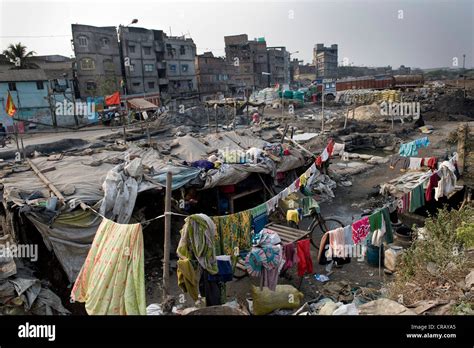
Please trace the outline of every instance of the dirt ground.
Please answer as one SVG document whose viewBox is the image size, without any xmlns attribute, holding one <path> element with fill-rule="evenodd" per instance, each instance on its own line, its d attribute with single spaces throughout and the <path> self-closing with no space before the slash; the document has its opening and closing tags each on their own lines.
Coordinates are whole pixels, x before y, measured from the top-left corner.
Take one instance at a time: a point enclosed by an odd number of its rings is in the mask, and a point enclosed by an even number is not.
<svg viewBox="0 0 474 348">
<path fill-rule="evenodd" d="M 378 185 L 399 176 L 400 172 L 390 169 L 388 164 L 379 164 L 350 178 L 353 186 L 347 187 L 338 186 L 334 193 L 336 197 L 329 202 L 321 203 L 321 212 L 324 217 L 336 216 L 346 225 L 359 218 L 364 209 L 370 207 L 374 208 L 381 205 L 380 198 L 373 197 Z M 352 258 L 351 263 L 344 265 L 340 268 L 333 268 L 329 277 L 331 282 L 343 280 L 348 282 L 352 288 L 361 287 L 367 287 L 378 289 L 383 287 L 384 282 L 390 281 L 393 276 L 386 274 L 381 270 L 368 264 L 366 260 L 362 261 Z M 458 127 L 459 122 L 429 122 L 434 128 L 434 132 L 428 136 L 432 144 L 426 149 L 421 149 L 419 153 L 420 157 L 440 156 L 444 155 L 449 151 L 454 151 L 456 146 L 445 143 L 447 136 Z M 307 275 L 302 278 L 298 277 L 295 267 L 289 273 L 289 277 L 279 277 L 279 284 L 290 284 L 300 289 L 305 295 L 304 301 L 312 300 L 319 297 L 323 284 L 316 280 L 313 275 Z M 161 302 L 161 270 L 160 261 L 156 259 L 148 263 L 147 272 L 147 304 Z M 258 286 L 259 282 L 258 278 L 244 277 L 246 278 L 227 283 L 227 297 L 228 301 L 235 299 L 242 303 L 251 296 L 251 285 Z M 171 287 L 171 293 L 175 296 L 182 294 L 177 284 L 175 260 L 172 264 Z M 317 250 L 311 246 L 311 251 L 314 263 L 314 274 L 326 274 L 325 266 L 316 263 L 317 255 Z M 191 307 L 195 304 L 189 296 L 185 295 L 179 303 L 186 307 Z M 409 141 L 424 136 L 416 131 L 412 131 L 402 140 Z M 411 124 L 406 125 L 397 125 L 395 131 L 399 131 L 403 128 L 413 129 Z M 306 228 L 311 222 L 307 219 L 302 222 L 301 228 Z M 402 218 L 402 222 L 410 224 Z M 318 244 L 322 236 L 318 236 Z M 336 159 L 333 164 L 337 163 Z"/>
</svg>

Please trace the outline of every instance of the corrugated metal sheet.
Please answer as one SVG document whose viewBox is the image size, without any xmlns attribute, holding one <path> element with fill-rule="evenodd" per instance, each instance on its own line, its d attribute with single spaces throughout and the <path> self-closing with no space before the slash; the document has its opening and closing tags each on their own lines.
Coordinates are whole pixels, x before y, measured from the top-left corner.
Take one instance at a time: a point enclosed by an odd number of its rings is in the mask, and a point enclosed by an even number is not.
<svg viewBox="0 0 474 348">
<path fill-rule="evenodd" d="M 127 100 L 131 107 L 140 110 L 148 110 L 157 109 L 158 106 L 142 98 L 135 98 L 133 99 Z"/>
<path fill-rule="evenodd" d="M 0 71 L 0 82 L 9 82 L 30 81 L 46 81 L 48 80 L 44 70 L 40 69 L 13 69 L 11 70 Z"/>
</svg>

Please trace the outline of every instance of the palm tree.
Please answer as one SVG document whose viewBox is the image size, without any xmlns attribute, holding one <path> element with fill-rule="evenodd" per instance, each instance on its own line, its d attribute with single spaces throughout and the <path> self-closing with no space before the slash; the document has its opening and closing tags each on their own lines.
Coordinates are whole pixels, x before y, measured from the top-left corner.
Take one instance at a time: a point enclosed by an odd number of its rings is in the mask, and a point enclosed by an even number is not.
<svg viewBox="0 0 474 348">
<path fill-rule="evenodd" d="M 10 44 L 7 49 L 2 52 L 11 63 L 15 64 L 15 68 L 19 69 L 38 68 L 36 64 L 27 61 L 36 54 L 34 51 L 27 52 L 27 48 L 20 43 L 14 44 Z"/>
</svg>

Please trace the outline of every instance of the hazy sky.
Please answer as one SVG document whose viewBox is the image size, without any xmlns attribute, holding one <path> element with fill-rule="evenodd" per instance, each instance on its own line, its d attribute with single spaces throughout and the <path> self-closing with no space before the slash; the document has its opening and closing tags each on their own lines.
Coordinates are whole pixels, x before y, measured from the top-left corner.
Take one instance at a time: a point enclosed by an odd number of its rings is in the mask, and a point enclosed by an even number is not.
<svg viewBox="0 0 474 348">
<path fill-rule="evenodd" d="M 188 34 L 192 37 L 200 53 L 211 49 L 218 56 L 224 56 L 224 35 L 247 33 L 250 38 L 265 37 L 268 46 L 286 46 L 290 52 L 300 51 L 292 55 L 309 63 L 312 59 L 312 50 L 315 43 L 339 44 L 339 60 L 366 66 L 404 65 L 424 68 L 452 66 L 455 56 L 462 67 L 462 55 L 466 53 L 466 67 L 474 67 L 474 0 L 420 0 L 398 1 L 372 0 L 320 1 L 316 0 L 296 1 L 180 1 L 122 0 L 42 1 L 0 0 L 0 49 L 4 50 L 9 43 L 20 41 L 39 55 L 52 54 L 73 55 L 70 42 L 72 23 L 102 26 L 127 25 L 134 17 L 140 21 L 135 26 L 163 30 L 174 35 Z"/>
</svg>

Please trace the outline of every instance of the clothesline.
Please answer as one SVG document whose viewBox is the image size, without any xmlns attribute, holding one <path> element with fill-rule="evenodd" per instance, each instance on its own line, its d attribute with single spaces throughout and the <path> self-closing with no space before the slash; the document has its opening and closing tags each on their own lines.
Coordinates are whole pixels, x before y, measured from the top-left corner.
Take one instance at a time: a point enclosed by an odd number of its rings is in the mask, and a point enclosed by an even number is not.
<svg viewBox="0 0 474 348">
<path fill-rule="evenodd" d="M 147 220 L 139 222 L 142 225 L 146 225 L 153 221 L 164 217 L 167 215 L 172 215 L 185 217 L 189 216 L 189 215 L 177 213 L 175 212 L 164 212 L 163 214 Z M 108 219 L 108 218 L 90 206 L 82 202 L 81 201 L 80 205 L 83 210 L 87 209 L 91 210 L 91 211 L 104 219 Z"/>
</svg>

